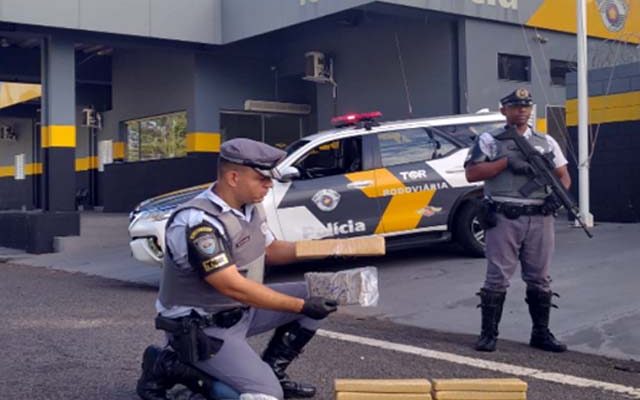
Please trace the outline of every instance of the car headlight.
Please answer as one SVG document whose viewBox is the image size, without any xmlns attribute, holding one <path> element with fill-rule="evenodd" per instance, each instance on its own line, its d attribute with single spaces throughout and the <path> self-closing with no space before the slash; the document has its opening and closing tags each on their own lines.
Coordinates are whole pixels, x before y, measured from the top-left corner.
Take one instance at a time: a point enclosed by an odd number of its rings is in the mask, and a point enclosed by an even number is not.
<svg viewBox="0 0 640 400">
<path fill-rule="evenodd" d="M 142 211 L 138 213 L 133 217 L 138 220 L 147 219 L 151 219 L 155 221 L 160 221 L 169 218 L 173 210 L 153 210 L 149 211 Z"/>
<path fill-rule="evenodd" d="M 171 214 L 173 210 L 157 210 L 159 211 L 155 211 L 149 212 L 146 216 L 146 218 L 148 218 L 152 219 L 156 221 L 160 221 L 168 219 Z"/>
</svg>

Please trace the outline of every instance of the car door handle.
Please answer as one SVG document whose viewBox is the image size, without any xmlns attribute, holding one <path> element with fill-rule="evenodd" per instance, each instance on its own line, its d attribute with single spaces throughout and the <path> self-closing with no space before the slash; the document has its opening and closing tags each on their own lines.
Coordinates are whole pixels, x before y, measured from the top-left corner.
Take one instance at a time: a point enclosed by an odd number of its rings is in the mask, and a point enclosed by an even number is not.
<svg viewBox="0 0 640 400">
<path fill-rule="evenodd" d="M 374 184 L 372 180 L 363 180 L 361 181 L 355 181 L 348 184 L 347 183 L 347 188 L 352 189 L 362 189 L 370 186 Z"/>
<path fill-rule="evenodd" d="M 458 173 L 463 172 L 466 170 L 463 168 L 457 168 L 455 169 L 445 170 L 446 173 Z"/>
</svg>

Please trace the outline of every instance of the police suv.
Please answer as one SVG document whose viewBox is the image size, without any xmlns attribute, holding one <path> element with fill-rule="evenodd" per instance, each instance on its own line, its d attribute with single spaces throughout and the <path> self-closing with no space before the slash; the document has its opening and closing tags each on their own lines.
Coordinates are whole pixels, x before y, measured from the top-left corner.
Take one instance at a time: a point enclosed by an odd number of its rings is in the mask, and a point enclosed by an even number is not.
<svg viewBox="0 0 640 400">
<path fill-rule="evenodd" d="M 300 139 L 287 147 L 287 155 L 273 170 L 282 180 L 273 182 L 273 186 L 263 202 L 269 226 L 277 238 L 290 241 L 307 239 L 338 238 L 378 234 L 385 236 L 388 249 L 417 246 L 430 242 L 456 240 L 469 255 L 482 256 L 484 249 L 484 233 L 478 224 L 476 199 L 482 196 L 481 184 L 467 182 L 463 165 L 470 146 L 479 134 L 504 125 L 504 117 L 498 113 L 483 112 L 472 114 L 388 122 L 376 121 L 382 114 L 375 112 L 337 117 L 331 121 L 336 128 Z M 165 224 L 172 210 L 179 204 L 190 199 L 207 188 L 206 184 L 159 196 L 140 203 L 131 214 L 130 244 L 134 257 L 145 262 L 160 263 L 163 257 Z"/>
</svg>

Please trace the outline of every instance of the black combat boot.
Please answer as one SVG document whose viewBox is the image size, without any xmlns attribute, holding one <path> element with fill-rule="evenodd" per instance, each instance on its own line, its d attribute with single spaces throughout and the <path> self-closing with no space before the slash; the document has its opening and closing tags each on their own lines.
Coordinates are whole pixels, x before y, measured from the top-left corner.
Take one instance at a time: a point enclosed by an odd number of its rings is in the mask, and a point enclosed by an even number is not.
<svg viewBox="0 0 640 400">
<path fill-rule="evenodd" d="M 162 351 L 161 347 L 153 346 L 147 346 L 143 354 L 142 369 L 142 374 L 137 383 L 136 391 L 140 398 L 144 400 L 166 400 L 166 390 L 170 388 L 169 383 L 164 380 L 165 378 L 163 371 L 155 366 L 159 366 L 157 362 L 159 356 Z"/>
<path fill-rule="evenodd" d="M 477 351 L 492 352 L 496 350 L 497 339 L 498 335 L 498 326 L 502 315 L 503 307 L 506 296 L 506 292 L 494 291 L 482 288 L 477 295 L 480 296 L 481 304 L 477 306 L 481 308 L 482 316 L 481 329 L 481 333 L 476 343 L 475 348 Z"/>
<path fill-rule="evenodd" d="M 292 381 L 284 371 L 294 359 L 301 353 L 302 349 L 311 339 L 314 336 L 315 332 L 302 327 L 297 321 L 279 327 L 274 334 L 262 356 L 263 361 L 270 365 L 281 384 L 285 398 L 309 398 L 314 396 L 316 392 L 316 388 L 311 385 Z"/>
<path fill-rule="evenodd" d="M 171 388 L 176 384 L 181 384 L 189 388 L 192 392 L 201 394 L 206 398 L 210 398 L 212 394 L 213 379 L 208 375 L 204 373 L 192 366 L 179 361 L 175 352 L 168 349 L 161 349 L 155 346 L 148 346 L 144 353 L 142 367 L 144 372 L 138 382 L 136 390 L 139 396 L 144 400 L 163 400 L 167 399 L 165 391 Z"/>
<path fill-rule="evenodd" d="M 536 348 L 546 351 L 555 352 L 563 352 L 567 350 L 567 346 L 555 338 L 548 328 L 549 324 L 550 312 L 551 307 L 557 307 L 553 305 L 551 300 L 554 293 L 537 290 L 527 290 L 525 302 L 527 302 L 533 325 L 530 342 L 530 346 Z"/>
</svg>

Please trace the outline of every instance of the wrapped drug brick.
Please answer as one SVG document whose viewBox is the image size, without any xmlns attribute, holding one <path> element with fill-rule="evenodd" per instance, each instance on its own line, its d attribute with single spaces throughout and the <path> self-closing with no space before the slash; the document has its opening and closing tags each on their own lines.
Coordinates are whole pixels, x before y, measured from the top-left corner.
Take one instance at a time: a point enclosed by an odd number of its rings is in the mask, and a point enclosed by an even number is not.
<svg viewBox="0 0 640 400">
<path fill-rule="evenodd" d="M 377 268 L 370 266 L 367 267 L 345 270 L 333 273 L 323 272 L 309 272 L 304 275 L 311 296 L 320 296 L 336 300 L 339 305 L 347 305 L 376 306 L 379 298 Z"/>
</svg>

